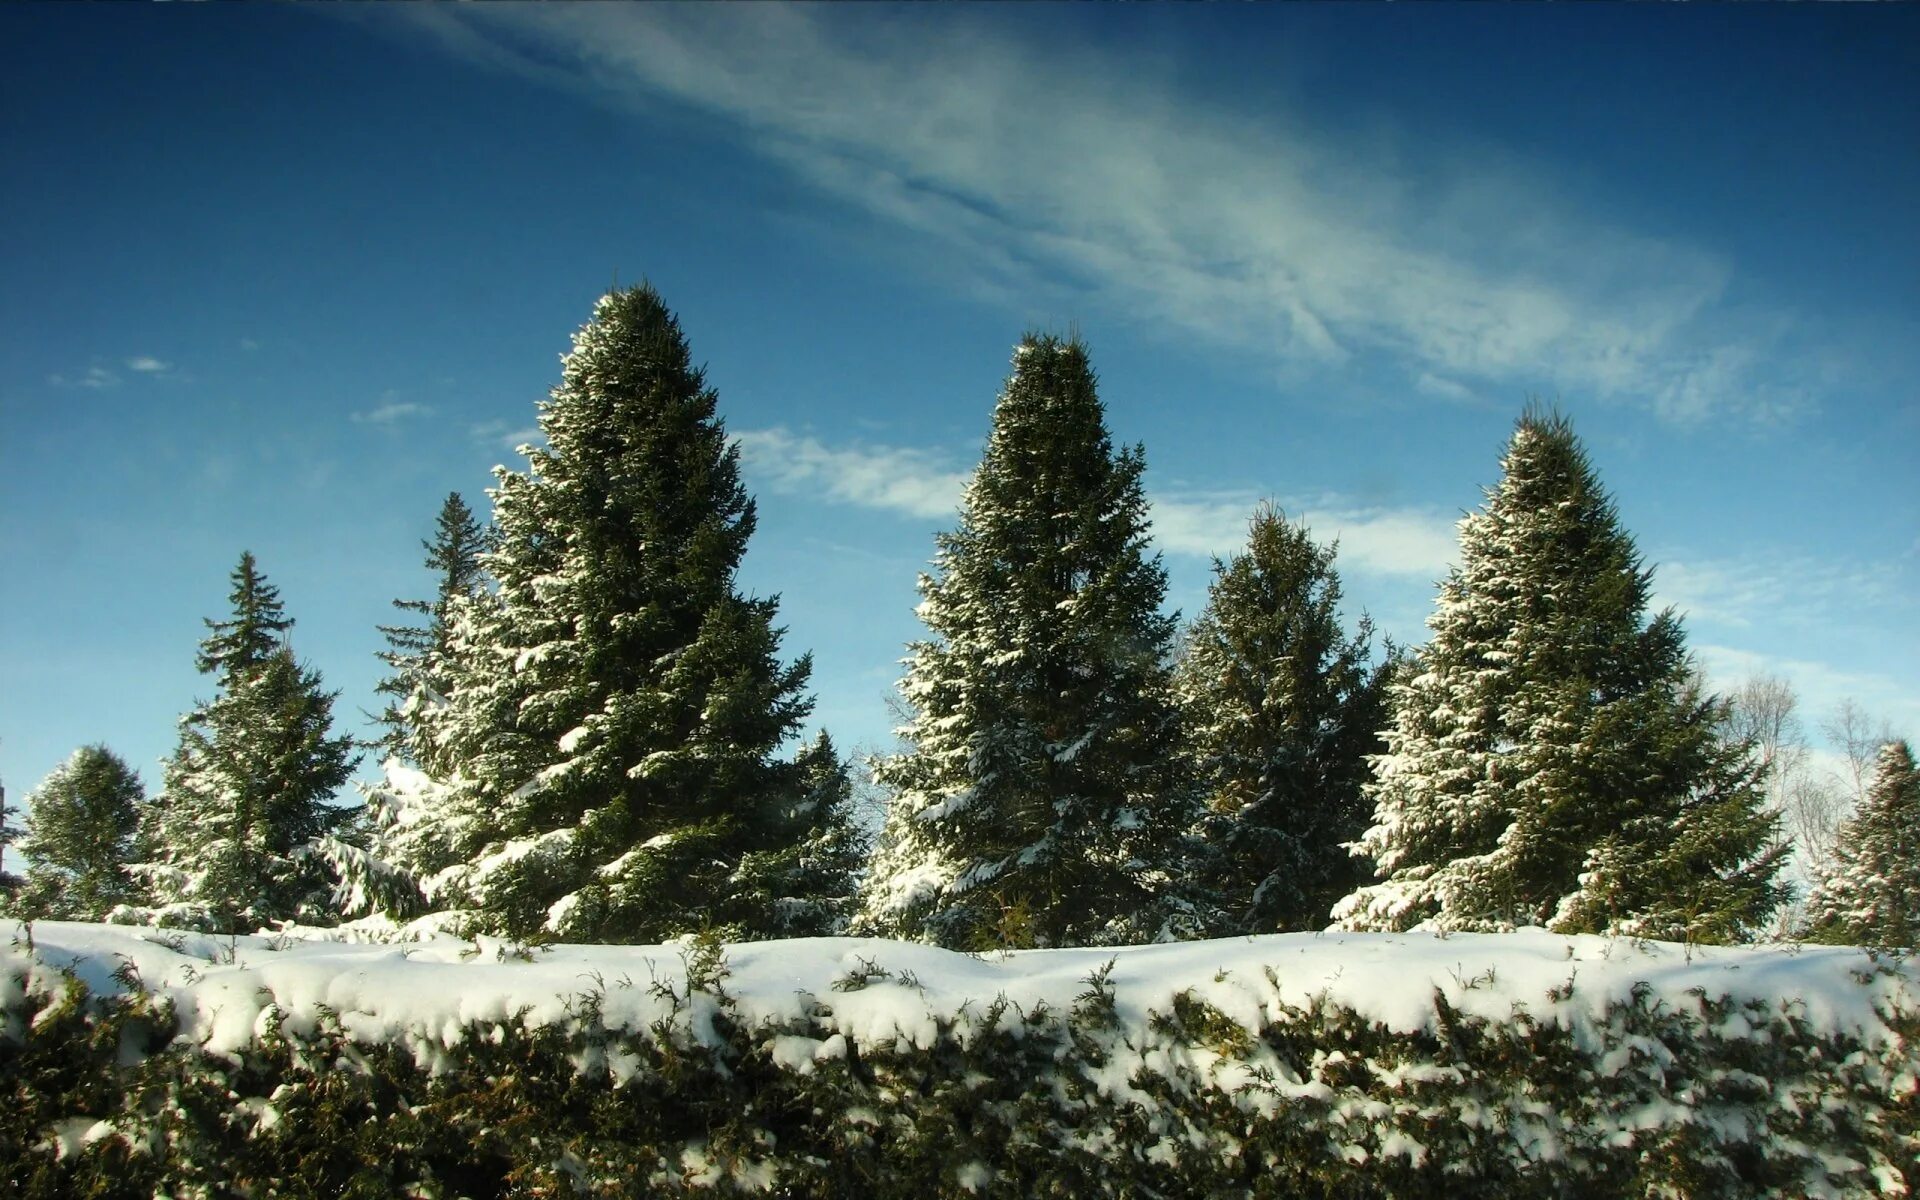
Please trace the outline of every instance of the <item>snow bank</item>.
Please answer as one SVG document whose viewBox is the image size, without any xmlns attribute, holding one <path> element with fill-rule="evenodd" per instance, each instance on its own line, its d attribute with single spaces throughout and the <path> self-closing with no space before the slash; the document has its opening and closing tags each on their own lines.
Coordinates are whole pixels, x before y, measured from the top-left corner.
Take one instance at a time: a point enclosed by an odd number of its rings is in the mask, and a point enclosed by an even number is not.
<svg viewBox="0 0 1920 1200">
<path fill-rule="evenodd" d="M 507 1179 L 565 1194 L 643 1186 L 648 1194 L 935 1195 L 1493 1195 L 1904 1195 L 1920 1179 L 1919 998 L 1908 964 L 1844 947 L 1707 948 L 1528 932 L 1503 935 L 1320 934 L 1110 949 L 967 955 L 885 940 L 829 938 L 719 946 L 531 947 L 437 936 L 406 943 L 332 941 L 343 933 L 238 938 L 130 927 L 38 922 L 0 956 L 0 1072 L 34 1078 L 34 1103 L 0 1114 L 0 1161 L 57 1192 L 113 1179 L 137 1191 L 179 1175 L 235 1181 L 297 1172 L 315 1193 L 495 1195 Z"/>
<path fill-rule="evenodd" d="M 1853 948 L 1821 946 L 1702 947 L 1523 931 L 1510 934 L 1296 934 L 1112 949 L 1059 950 L 970 955 L 879 939 L 825 938 L 748 943 L 725 948 L 726 989 L 749 1024 L 779 1024 L 809 1017 L 864 1041 L 896 1039 L 924 1047 L 940 1024 L 1001 997 L 1019 1010 L 1072 1008 L 1092 973 L 1107 967 L 1120 1020 L 1140 1025 L 1185 992 L 1252 1032 L 1318 1000 L 1399 1033 L 1431 1032 L 1437 1019 L 1436 992 L 1459 1014 L 1505 1022 L 1522 1005 L 1536 1020 L 1583 1028 L 1640 991 L 1673 1008 L 1698 1010 L 1701 995 L 1779 1007 L 1822 1031 L 1853 1033 L 1873 1045 L 1890 1035 L 1881 1014 L 1895 1007 L 1913 1010 L 1919 989 L 1906 967 Z M 612 1029 L 647 1030 L 671 1010 L 665 991 L 686 992 L 687 946 L 513 946 L 493 939 L 461 940 L 444 935 L 408 944 L 355 944 L 293 937 L 225 936 L 107 925 L 40 921 L 32 927 L 33 960 L 73 974 L 97 996 L 120 993 L 129 963 L 144 987 L 172 1001 L 183 1018 L 180 1034 L 224 1054 L 248 1047 L 263 1009 L 337 1012 L 357 1041 L 395 1041 L 481 1023 L 564 1024 L 584 993 L 604 993 L 600 1017 Z M 867 976 L 876 986 L 848 988 Z"/>
</svg>

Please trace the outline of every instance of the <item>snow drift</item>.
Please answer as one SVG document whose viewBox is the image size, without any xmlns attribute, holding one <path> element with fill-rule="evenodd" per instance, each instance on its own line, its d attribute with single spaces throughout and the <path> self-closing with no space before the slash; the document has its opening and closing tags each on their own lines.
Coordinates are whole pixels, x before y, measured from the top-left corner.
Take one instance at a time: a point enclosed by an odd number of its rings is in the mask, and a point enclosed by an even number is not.
<svg viewBox="0 0 1920 1200">
<path fill-rule="evenodd" d="M 215 1191 L 297 1170 L 304 1190 L 491 1196 L 546 1182 L 557 1194 L 770 1191 L 786 1195 L 1243 1195 L 1340 1194 L 1903 1195 L 1920 1177 L 1916 985 L 1906 962 L 1842 947 L 1704 947 L 1552 935 L 1288 935 L 1131 948 L 962 955 L 915 944 L 847 938 L 644 947 L 526 946 L 446 938 L 401 944 L 208 935 L 129 927 L 42 922 L 19 931 L 0 965 L 0 1067 L 44 1092 L 3 1119 L 15 1178 L 109 1179 L 140 1195 L 168 1177 L 203 1179 Z"/>
</svg>

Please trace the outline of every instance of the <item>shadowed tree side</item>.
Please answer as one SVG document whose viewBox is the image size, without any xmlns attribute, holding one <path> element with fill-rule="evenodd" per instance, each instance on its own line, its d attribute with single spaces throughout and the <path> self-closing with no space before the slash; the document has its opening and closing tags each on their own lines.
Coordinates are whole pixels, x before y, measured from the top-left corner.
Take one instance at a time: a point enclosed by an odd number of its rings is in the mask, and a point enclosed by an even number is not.
<svg viewBox="0 0 1920 1200">
<path fill-rule="evenodd" d="M 1207 804 L 1200 828 L 1206 852 L 1198 859 L 1204 884 L 1222 908 L 1216 936 L 1324 928 L 1334 903 L 1368 879 L 1346 846 L 1366 830 L 1372 809 L 1362 790 L 1369 776 L 1368 757 L 1380 751 L 1387 666 L 1371 666 L 1371 624 L 1364 617 L 1350 638 L 1337 615 L 1342 594 L 1332 546 L 1317 546 L 1306 529 L 1264 506 L 1251 519 L 1247 549 L 1225 562 L 1216 561 L 1207 605 L 1190 628 L 1175 679 Z"/>
</svg>

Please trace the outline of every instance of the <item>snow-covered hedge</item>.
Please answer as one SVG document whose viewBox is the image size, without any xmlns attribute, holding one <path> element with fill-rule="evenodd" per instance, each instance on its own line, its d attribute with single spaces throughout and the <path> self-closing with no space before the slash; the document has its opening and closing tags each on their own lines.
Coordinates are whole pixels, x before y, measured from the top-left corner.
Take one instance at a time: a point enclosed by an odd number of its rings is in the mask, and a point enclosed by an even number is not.
<svg viewBox="0 0 1920 1200">
<path fill-rule="evenodd" d="M 448 940 L 384 946 L 41 922 L 18 930 L 0 972 L 0 1195 L 417 1196 L 761 1194 L 802 1197 L 1067 1196 L 1809 1196 L 1903 1194 L 1920 1182 L 1919 989 L 1902 963 L 1843 948 L 1706 949 L 1547 935 L 1298 935 L 1137 948 L 967 957 L 913 944 L 847 939 L 656 947 L 524 947 Z"/>
</svg>

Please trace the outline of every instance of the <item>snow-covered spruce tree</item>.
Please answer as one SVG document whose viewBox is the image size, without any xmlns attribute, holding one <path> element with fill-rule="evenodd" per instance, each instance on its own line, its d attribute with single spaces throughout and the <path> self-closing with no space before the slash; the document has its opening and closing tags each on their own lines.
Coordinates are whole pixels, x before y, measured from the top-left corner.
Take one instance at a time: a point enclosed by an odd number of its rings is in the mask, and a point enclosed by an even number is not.
<svg viewBox="0 0 1920 1200">
<path fill-rule="evenodd" d="M 653 942 L 709 927 L 740 937 L 781 934 L 790 907 L 777 879 L 808 781 L 805 764 L 775 754 L 811 708 L 803 690 L 811 662 L 780 663 L 777 601 L 740 595 L 734 577 L 754 526 L 754 506 L 740 484 L 738 460 L 677 321 L 650 286 L 605 295 L 564 360 L 562 380 L 539 410 L 546 448 L 527 448 L 529 471 L 498 470 L 492 497 L 496 545 L 479 559 L 498 589 L 451 605 L 446 701 L 421 711 L 420 772 L 389 772 L 387 792 L 428 900 L 458 927 L 516 937 L 608 942 Z"/>
<path fill-rule="evenodd" d="M 852 818 L 853 792 L 849 767 L 839 756 L 828 734 L 824 731 L 800 749 L 795 759 L 799 786 L 779 816 L 783 828 L 773 849 L 751 853 L 739 875 L 751 888 L 732 898 L 726 911 L 732 923 L 749 924 L 779 937 L 827 936 L 845 932 L 852 913 L 858 876 L 869 851 L 868 840 Z"/>
<path fill-rule="evenodd" d="M 146 799 L 144 789 L 135 771 L 103 744 L 80 747 L 28 796 L 29 811 L 19 849 L 32 860 L 15 905 L 19 914 L 70 920 L 100 921 L 118 905 L 139 902 L 142 891 L 128 871 Z"/>
<path fill-rule="evenodd" d="M 1855 814 L 1840 826 L 1831 854 L 1808 897 L 1807 914 L 1811 937 L 1821 941 L 1903 948 L 1920 947 L 1920 771 L 1908 742 L 1896 740 L 1882 746 L 1871 784 Z"/>
<path fill-rule="evenodd" d="M 1776 879 L 1784 852 L 1749 749 L 1717 737 L 1722 707 L 1693 684 L 1680 623 L 1670 611 L 1647 617 L 1650 577 L 1566 419 L 1530 410 L 1519 422 L 1484 507 L 1461 521 L 1461 564 L 1442 585 L 1430 626 L 1433 637 L 1390 687 L 1389 752 L 1375 760 L 1374 821 L 1356 847 L 1371 859 L 1380 882 L 1354 891 L 1335 910 L 1336 922 L 1351 929 L 1497 930 L 1522 925 L 1678 939 L 1727 940 L 1759 924 L 1783 897 Z"/>
<path fill-rule="evenodd" d="M 1212 932 L 1222 936 L 1324 928 L 1333 903 L 1366 881 L 1363 870 L 1346 848 L 1368 825 L 1372 807 L 1363 793 L 1370 755 L 1381 751 L 1386 666 L 1371 666 L 1371 624 L 1363 617 L 1352 637 L 1341 626 L 1338 609 L 1342 594 L 1332 547 L 1317 545 L 1306 530 L 1265 505 L 1252 516 L 1247 550 L 1216 566 L 1207 605 L 1192 625 L 1175 672 L 1176 688 L 1207 799 L 1201 829 L 1208 852 L 1200 860 L 1203 882 L 1218 899 L 1226 923 Z"/>
<path fill-rule="evenodd" d="M 331 839 L 324 846 L 330 864 L 342 878 L 339 896 L 344 916 L 377 912 L 399 919 L 413 918 L 427 909 L 420 880 L 450 865 L 444 794 L 421 769 L 430 761 L 434 770 L 451 770 L 449 758 L 430 738 L 431 714 L 447 705 L 457 670 L 456 633 L 467 607 L 484 600 L 486 577 L 479 560 L 489 544 L 489 533 L 457 492 L 451 492 L 440 507 L 433 539 L 420 542 L 436 584 L 434 600 L 393 600 L 394 608 L 426 618 L 423 623 L 379 627 L 389 646 L 377 655 L 392 671 L 375 688 L 388 699 L 378 719 L 385 732 L 370 746 L 384 754 L 385 779 L 378 785 L 358 784 L 366 799 L 363 846 Z"/>
<path fill-rule="evenodd" d="M 378 627 L 389 647 L 378 655 L 392 672 L 376 685 L 376 692 L 388 698 L 379 719 L 384 731 L 375 745 L 386 754 L 398 756 L 407 763 L 419 762 L 415 713 L 424 706 L 443 702 L 449 687 L 445 663 L 449 653 L 451 611 L 456 602 L 477 595 L 485 580 L 478 559 L 486 547 L 486 530 L 457 491 L 447 495 L 437 517 L 434 538 L 420 542 L 426 553 L 425 565 L 437 581 L 434 600 L 395 599 L 392 603 L 398 609 L 424 619 L 424 623 Z"/>
<path fill-rule="evenodd" d="M 250 553 L 243 553 L 232 577 L 232 619 L 208 622 L 211 632 L 201 645 L 197 666 L 217 680 L 216 696 L 181 718 L 179 746 L 166 764 L 164 791 L 152 808 L 146 840 L 154 860 L 143 866 L 163 919 L 222 929 L 247 929 L 284 921 L 323 923 L 333 919 L 331 878 L 319 850 L 323 842 L 351 826 L 356 810 L 333 802 L 357 761 L 352 737 L 330 735 L 334 694 L 324 691 L 319 674 L 298 664 L 285 638 L 293 623 Z"/>
<path fill-rule="evenodd" d="M 876 779 L 891 792 L 887 825 L 866 883 L 858 929 L 956 947 L 1077 945 L 1172 936 L 1185 916 L 1175 888 L 1196 797 L 1183 767 L 1168 665 L 1174 621 L 1160 612 L 1166 580 L 1158 559 L 1147 554 L 1148 519 L 1141 448 L 1112 449 L 1086 350 L 1079 342 L 1030 335 L 1017 347 L 982 462 L 966 489 L 956 531 L 938 536 L 934 576 L 922 576 L 920 614 L 934 637 L 911 645 L 901 692 L 913 715 L 901 731 L 910 748 L 876 763 Z"/>
</svg>

